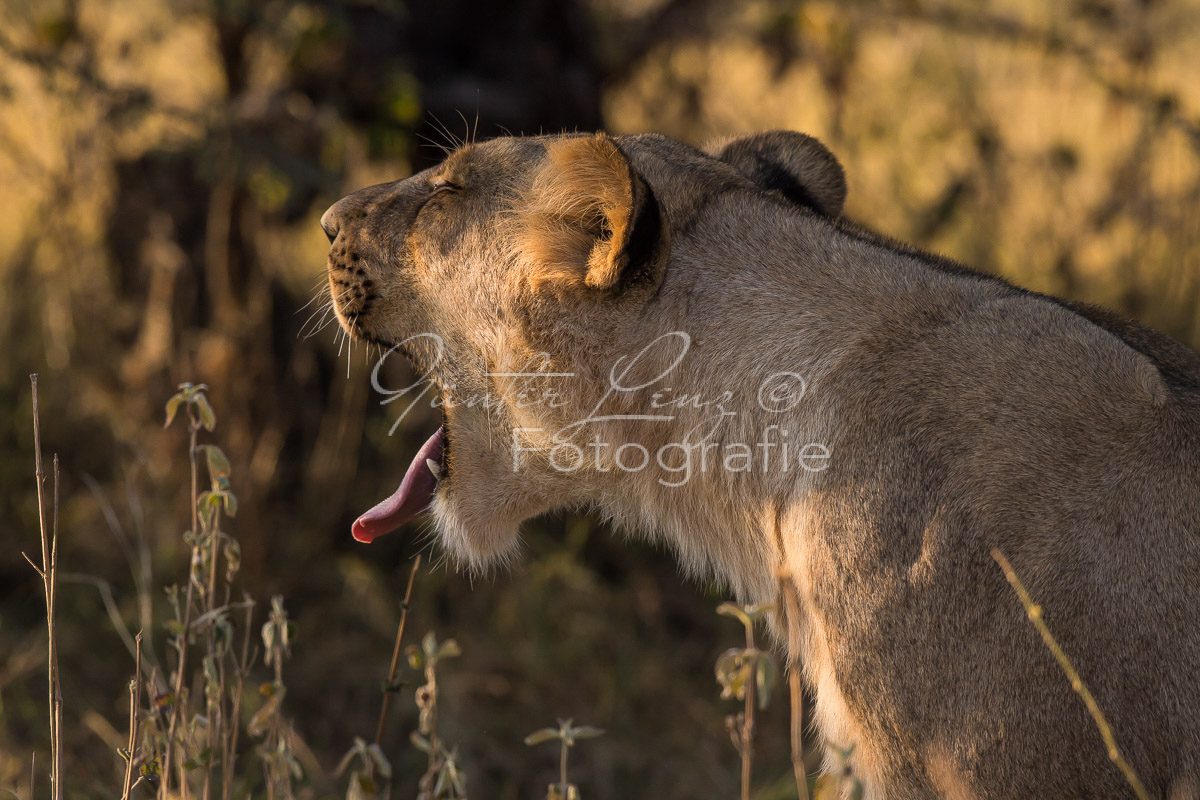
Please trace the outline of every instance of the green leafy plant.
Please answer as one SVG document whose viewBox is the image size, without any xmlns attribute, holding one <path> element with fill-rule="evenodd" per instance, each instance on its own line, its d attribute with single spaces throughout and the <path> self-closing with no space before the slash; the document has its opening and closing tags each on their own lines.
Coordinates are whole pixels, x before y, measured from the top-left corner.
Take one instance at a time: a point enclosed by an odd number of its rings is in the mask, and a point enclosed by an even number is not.
<svg viewBox="0 0 1200 800">
<path fill-rule="evenodd" d="M 367 742 L 360 737 L 355 737 L 353 746 L 343 757 L 336 771 L 339 778 L 349 770 L 350 778 L 346 796 L 347 800 L 386 800 L 390 797 L 392 770 L 390 763 L 379 744 Z"/>
<path fill-rule="evenodd" d="M 734 746 L 741 755 L 741 800 L 749 800 L 755 728 L 755 709 L 765 709 L 778 679 L 778 670 L 770 656 L 756 646 L 754 632 L 757 621 L 767 612 L 773 610 L 772 605 L 739 605 L 732 603 L 723 603 L 716 609 L 719 614 L 736 618 L 742 623 L 745 631 L 745 647 L 728 649 L 718 657 L 715 667 L 716 677 L 722 688 L 721 698 L 744 700 L 743 712 L 726 717 L 726 726 Z"/>
<path fill-rule="evenodd" d="M 290 656 L 291 643 L 295 635 L 295 626 L 288 618 L 281 595 L 272 597 L 271 613 L 261 632 L 265 663 L 274 670 L 274 682 L 261 684 L 259 691 L 266 699 L 248 723 L 248 732 L 253 736 L 263 738 L 257 749 L 265 774 L 269 798 L 274 798 L 278 792 L 291 798 L 293 790 L 292 781 L 303 778 L 303 772 L 294 752 L 292 727 L 282 714 L 283 701 L 286 694 L 282 671 L 283 661 Z"/>
<path fill-rule="evenodd" d="M 410 742 L 428 756 L 428 766 L 419 783 L 418 800 L 466 800 L 466 777 L 459 768 L 456 750 L 445 746 L 438 733 L 438 693 L 437 670 L 441 660 L 461 655 L 461 650 L 453 638 L 439 644 L 434 633 L 428 632 L 419 647 L 411 644 L 405 651 L 411 668 L 424 670 L 425 683 L 416 690 L 415 697 L 419 712 L 418 730 L 411 734 Z"/>
<path fill-rule="evenodd" d="M 214 432 L 217 421 L 204 384 L 183 383 L 167 402 L 165 426 L 169 427 L 183 409 L 188 423 L 191 476 L 191 527 L 182 538 L 191 547 L 187 587 L 169 586 L 166 591 L 174 616 L 165 624 L 178 658 L 164 688 L 155 679 L 150 682 L 155 691 L 143 729 L 140 777 L 157 783 L 160 798 L 173 797 L 173 784 L 186 794 L 191 794 L 193 773 L 201 773 L 197 793 L 206 800 L 216 794 L 227 800 L 232 797 L 237 756 L 242 699 L 252 660 L 250 639 L 254 602 L 244 592 L 240 601 L 233 601 L 233 583 L 241 565 L 241 549 L 236 539 L 222 529 L 222 518 L 237 515 L 237 498 L 232 489 L 230 460 L 217 444 L 198 442 L 200 431 Z M 198 671 L 189 662 L 191 645 L 202 643 Z M 208 478 L 209 489 L 199 492 L 201 458 Z M 197 682 L 203 690 L 199 705 L 193 709 L 192 689 Z M 235 633 L 234 613 L 243 613 L 240 644 Z M 269 697 L 262 707 L 277 707 L 283 696 Z M 273 601 L 271 626 L 283 605 Z M 277 659 L 276 684 L 282 689 L 280 674 L 281 657 Z M 140 755 L 131 747 L 131 762 Z M 267 645 L 268 659 L 275 652 Z"/>
<path fill-rule="evenodd" d="M 559 719 L 557 728 L 543 728 L 532 733 L 524 739 L 525 745 L 532 746 L 556 740 L 560 743 L 560 783 L 548 785 L 547 800 L 579 800 L 580 796 L 577 787 L 568 781 L 568 756 L 570 748 L 579 740 L 598 737 L 605 731 L 589 726 L 575 726 L 572 719 L 563 720 Z"/>
</svg>

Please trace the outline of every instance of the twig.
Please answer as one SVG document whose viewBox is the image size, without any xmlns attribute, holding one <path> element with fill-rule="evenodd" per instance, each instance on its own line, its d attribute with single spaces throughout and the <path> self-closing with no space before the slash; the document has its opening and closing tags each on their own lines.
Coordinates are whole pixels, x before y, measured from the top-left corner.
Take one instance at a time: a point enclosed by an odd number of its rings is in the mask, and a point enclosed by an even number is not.
<svg viewBox="0 0 1200 800">
<path fill-rule="evenodd" d="M 189 452 L 191 471 L 192 552 L 188 567 L 188 576 L 181 631 L 178 640 L 178 654 L 176 679 L 173 691 L 174 696 L 168 728 L 159 796 L 166 800 L 170 797 L 169 788 L 172 758 L 175 747 L 175 732 L 182 711 L 183 689 L 187 660 L 188 641 L 190 632 L 194 581 L 192 571 L 199 558 L 198 531 L 198 483 L 197 438 L 201 424 L 195 415 L 193 404 L 187 403 L 190 426 Z M 184 798 L 188 796 L 187 780 L 181 780 L 181 788 Z"/>
<path fill-rule="evenodd" d="M 51 751 L 51 775 L 54 800 L 62 800 L 61 775 L 61 689 L 59 677 L 55 627 L 56 564 L 59 496 L 58 489 L 59 472 L 57 454 L 54 458 L 54 502 L 51 529 L 47 529 L 44 493 L 43 489 L 46 478 L 42 460 L 38 392 L 38 377 L 36 373 L 30 375 L 31 383 L 35 457 L 35 473 L 42 558 L 42 568 L 34 567 L 43 581 L 48 629 L 48 685 Z"/>
<path fill-rule="evenodd" d="M 210 566 L 206 596 L 206 607 L 210 610 L 215 605 L 216 583 L 216 578 L 219 554 L 219 545 L 221 538 L 221 533 L 219 525 L 219 514 L 213 517 L 213 529 L 211 533 Z"/>
<path fill-rule="evenodd" d="M 569 746 L 565 737 L 561 739 L 560 748 L 560 793 L 563 800 L 569 799 L 568 784 L 568 756 Z"/>
<path fill-rule="evenodd" d="M 417 554 L 411 570 L 403 601 L 401 615 L 397 630 L 391 662 L 385 687 L 374 742 L 377 746 L 381 746 L 385 727 L 386 718 L 391 696 L 391 688 L 394 683 L 401 651 L 401 644 L 404 632 L 415 577 L 421 561 L 421 555 Z"/>
<path fill-rule="evenodd" d="M 1008 581 L 1017 593 L 1030 621 L 1037 630 L 1069 680 L 1072 688 L 1082 698 L 1098 729 L 1106 746 L 1109 759 L 1116 764 L 1139 800 L 1149 800 L 1149 796 L 1137 775 L 1119 751 L 1111 728 L 1094 698 L 1080 677 L 1067 656 L 1054 638 L 1043 620 L 1043 610 L 1033 600 L 1008 561 L 999 549 L 991 549 L 991 555 L 1003 571 Z"/>
<path fill-rule="evenodd" d="M 222 791 L 225 785 L 224 776 L 228 774 L 229 768 L 224 759 L 227 752 L 218 746 L 228 740 L 226 729 L 230 720 L 225 716 L 226 676 L 225 652 L 216 664 L 219 676 L 219 688 L 215 698 L 209 696 L 206 690 L 208 721 L 208 745 L 210 755 L 205 764 L 205 775 L 202 793 L 203 800 L 210 800 L 213 783 L 213 767 L 220 762 L 222 770 Z M 230 604 L 215 606 L 216 576 L 218 569 L 218 544 L 221 535 L 218 521 L 214 520 L 211 533 L 212 543 L 209 567 L 209 585 L 204 599 L 205 613 L 198 617 L 195 624 L 199 625 L 203 619 L 210 617 L 215 620 L 232 608 Z M 207 647 L 210 654 L 217 652 L 215 641 L 215 627 L 209 627 L 207 639 Z M 226 599 L 230 594 L 230 585 L 225 583 Z M 233 725 L 238 721 L 233 717 Z"/>
<path fill-rule="evenodd" d="M 225 678 L 224 657 L 219 664 L 220 682 L 219 691 L 215 699 L 209 697 L 208 708 L 208 743 L 210 755 L 205 764 L 205 773 L 202 795 L 203 800 L 211 800 L 212 776 L 215 759 L 212 755 L 218 751 L 217 744 L 225 739 L 224 728 L 227 722 L 223 716 L 225 692 Z M 219 546 L 222 536 L 219 522 L 220 514 L 213 516 L 210 547 L 208 585 L 204 593 L 203 604 L 206 612 L 201 616 L 218 615 L 223 611 L 216 608 L 216 578 L 218 570 Z M 207 639 L 207 647 L 210 654 L 215 651 L 215 628 L 209 627 Z M 226 583 L 226 595 L 230 588 Z"/>
<path fill-rule="evenodd" d="M 231 800 L 233 773 L 236 760 L 239 730 L 240 708 L 245 678 L 249 671 L 250 634 L 254 602 L 244 594 L 246 619 L 244 628 L 241 659 L 237 672 L 237 687 L 233 697 L 230 718 L 232 722 L 230 734 L 226 742 L 226 752 L 223 761 L 223 781 L 222 796 L 223 800 Z"/>
<path fill-rule="evenodd" d="M 56 800 L 61 800 L 63 795 L 61 762 L 62 756 L 62 711 L 63 705 L 56 638 L 52 639 L 54 671 L 53 681 L 55 698 L 54 711 L 55 715 L 54 726 L 55 740 L 53 752 L 54 759 L 55 793 Z M 57 577 L 57 549 L 59 518 L 59 500 L 60 478 L 59 457 L 56 452 L 53 457 L 53 504 L 51 550 L 49 573 L 51 624 L 52 629 L 56 615 Z"/>
<path fill-rule="evenodd" d="M 135 639 L 136 662 L 134 679 L 131 683 L 129 741 L 127 751 L 127 763 L 122 800 L 129 800 L 133 785 L 133 777 L 135 757 L 139 732 L 139 717 L 138 710 L 140 702 L 141 686 L 142 634 L 140 630 Z"/>
<path fill-rule="evenodd" d="M 755 722 L 754 718 L 756 697 L 756 662 L 752 662 L 750 675 L 745 684 L 745 703 L 741 736 L 741 800 L 750 800 L 751 792 L 751 776 L 753 752 L 753 738 L 755 731 Z M 756 652 L 753 633 L 753 625 L 746 625 L 746 650 L 752 653 Z"/>
<path fill-rule="evenodd" d="M 25 559 L 39 576 L 44 580 L 45 578 L 45 574 L 41 568 L 37 566 L 27 554 L 22 550 L 22 555 Z"/>
<path fill-rule="evenodd" d="M 803 753 L 803 696 L 799 657 L 800 648 L 798 623 L 800 615 L 795 586 L 788 571 L 780 571 L 779 576 L 779 587 L 785 611 L 784 623 L 788 632 L 788 676 L 790 700 L 790 732 L 791 746 L 790 753 L 797 786 L 798 800 L 809 800 L 807 777 Z"/>
</svg>

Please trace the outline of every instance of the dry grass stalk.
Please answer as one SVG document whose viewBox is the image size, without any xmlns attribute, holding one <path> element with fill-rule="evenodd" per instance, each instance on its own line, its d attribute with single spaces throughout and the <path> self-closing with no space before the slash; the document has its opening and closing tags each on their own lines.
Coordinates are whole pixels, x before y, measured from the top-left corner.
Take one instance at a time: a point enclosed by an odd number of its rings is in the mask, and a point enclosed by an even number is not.
<svg viewBox="0 0 1200 800">
<path fill-rule="evenodd" d="M 232 785 L 237 754 L 241 702 L 245 680 L 249 672 L 250 663 L 253 658 L 250 653 L 250 634 L 254 603 L 248 595 L 244 595 L 245 613 L 245 623 L 243 633 L 242 651 L 236 674 L 236 689 L 233 694 L 230 718 L 232 722 L 228 735 L 225 739 L 225 748 L 223 758 L 223 777 L 222 796 L 223 800 L 232 800 Z"/>
<path fill-rule="evenodd" d="M 744 714 L 741 732 L 741 800 L 750 800 L 751 794 L 751 779 L 753 752 L 753 740 L 755 729 L 756 682 L 752 680 L 747 680 L 744 704 Z M 748 650 L 754 649 L 753 634 L 752 628 L 747 628 L 746 637 L 746 646 Z"/>
<path fill-rule="evenodd" d="M 129 736 L 127 750 L 127 761 L 122 800 L 129 800 L 133 785 L 133 777 L 138 743 L 140 718 L 138 713 L 142 686 L 142 632 L 139 631 L 135 639 L 135 676 L 130 686 L 130 709 Z"/>
<path fill-rule="evenodd" d="M 35 453 L 35 470 L 42 566 L 38 567 L 26 553 L 21 553 L 42 579 L 45 597 L 48 634 L 48 685 L 51 752 L 51 776 L 54 800 L 61 800 L 63 793 L 61 782 L 61 743 L 62 702 L 56 635 L 57 544 L 59 496 L 59 461 L 56 453 L 53 460 L 53 504 L 52 519 L 48 530 L 44 491 L 46 479 L 41 450 L 38 392 L 38 377 L 36 373 L 30 375 L 32 395 L 32 407 Z"/>
<path fill-rule="evenodd" d="M 780 571 L 778 580 L 780 593 L 783 599 L 782 606 L 785 612 L 783 622 L 788 632 L 788 674 L 790 709 L 790 752 L 798 793 L 798 800 L 809 800 L 806 769 L 804 764 L 803 741 L 803 700 L 801 668 L 799 661 L 800 647 L 798 621 L 800 617 L 800 611 L 795 589 L 790 572 Z"/>
<path fill-rule="evenodd" d="M 1122 772 L 1126 780 L 1139 800 L 1149 800 L 1149 796 L 1137 775 L 1119 751 L 1111 728 L 1095 699 L 1076 671 L 1068 657 L 1054 638 L 1042 618 L 1042 608 L 1035 603 L 1008 561 L 999 549 L 991 549 L 991 555 L 1003 571 L 1007 579 L 1018 595 L 1028 617 L 1070 681 L 1072 689 L 1080 695 L 1100 732 L 1110 759 Z"/>
<path fill-rule="evenodd" d="M 411 596 L 416 574 L 421 562 L 421 556 L 419 553 L 415 558 L 410 574 L 402 604 L 401 615 L 394 644 L 393 652 L 388 674 L 384 688 L 383 697 L 375 735 L 374 742 L 377 746 L 381 746 L 385 727 L 385 723 L 401 654 L 402 641 L 411 600 Z"/>
<path fill-rule="evenodd" d="M 63 704 L 58 657 L 57 642 L 55 634 L 57 587 L 57 550 L 59 511 L 59 495 L 60 481 L 59 458 L 57 452 L 53 457 L 53 506 L 50 560 L 48 574 L 50 616 L 49 620 L 51 661 L 53 672 L 52 683 L 53 687 L 54 737 L 53 755 L 54 793 L 56 800 L 61 800 L 63 795 L 62 778 L 62 714 Z"/>
</svg>

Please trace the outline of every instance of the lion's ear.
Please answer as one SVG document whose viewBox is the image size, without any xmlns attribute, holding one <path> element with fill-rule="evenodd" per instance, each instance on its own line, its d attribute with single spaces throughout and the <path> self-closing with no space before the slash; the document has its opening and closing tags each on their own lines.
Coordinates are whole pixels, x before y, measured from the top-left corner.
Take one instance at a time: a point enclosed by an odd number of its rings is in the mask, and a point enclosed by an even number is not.
<svg viewBox="0 0 1200 800">
<path fill-rule="evenodd" d="M 815 138 L 792 131 L 770 131 L 737 139 L 723 145 L 714 156 L 729 164 L 766 190 L 775 190 L 791 201 L 832 217 L 841 214 L 847 191 L 844 172 L 836 157 Z"/>
<path fill-rule="evenodd" d="M 594 289 L 610 289 L 618 285 L 633 265 L 653 257 L 661 231 L 661 220 L 653 194 L 612 140 L 604 134 L 559 139 L 548 144 L 546 158 L 520 204 L 518 214 L 519 229 L 517 247 L 529 265 L 534 284 L 554 283 L 558 288 L 581 285 Z"/>
</svg>

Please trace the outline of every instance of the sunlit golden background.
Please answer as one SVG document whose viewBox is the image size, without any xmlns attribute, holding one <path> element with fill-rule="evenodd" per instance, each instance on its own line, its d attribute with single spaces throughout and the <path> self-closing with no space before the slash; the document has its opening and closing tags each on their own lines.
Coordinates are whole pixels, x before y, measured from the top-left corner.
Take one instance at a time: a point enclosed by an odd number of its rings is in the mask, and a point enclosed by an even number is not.
<svg viewBox="0 0 1200 800">
<path fill-rule="evenodd" d="M 46 749 L 43 609 L 39 582 L 19 553 L 38 551 L 28 373 L 40 372 L 43 440 L 63 461 L 60 628 L 69 798 L 119 795 L 131 656 L 112 617 L 145 634 L 163 659 L 163 586 L 186 579 L 187 434 L 163 427 L 163 405 L 180 381 L 206 382 L 219 419 L 213 440 L 229 454 L 241 510 L 231 526 L 245 552 L 240 584 L 264 607 L 280 592 L 297 624 L 286 709 L 303 741 L 306 796 L 346 796 L 331 772 L 356 735 L 371 736 L 409 560 L 429 542 L 417 529 L 364 547 L 349 541 L 349 521 L 392 489 L 431 419 L 417 412 L 388 438 L 395 411 L 370 390 L 367 355 L 340 342 L 320 312 L 326 241 L 316 222 L 342 193 L 433 164 L 450 138 L 599 127 L 615 132 L 661 131 L 691 143 L 768 128 L 794 128 L 820 137 L 844 163 L 850 186 L 847 214 L 866 225 L 1041 291 L 1111 306 L 1197 347 L 1200 343 L 1200 3 L 1178 0 L 737 2 L 671 0 L 360 0 L 0 0 L 0 358 L 0 693 L 0 789 L 27 798 L 30 753 Z M 556 775 L 556 753 L 525 748 L 521 737 L 561 715 L 608 730 L 576 753 L 575 780 L 590 799 L 735 797 L 738 775 L 710 665 L 741 629 L 713 613 L 721 588 L 683 584 L 667 554 L 611 534 L 587 518 L 567 516 L 531 526 L 527 560 L 515 571 L 473 584 L 441 565 L 418 575 L 410 639 L 430 630 L 458 639 L 464 654 L 445 669 L 444 734 L 458 744 L 473 798 L 535 798 Z M 765 713 L 757 779 L 761 798 L 788 797 L 787 712 L 780 706 Z M 386 748 L 398 771 L 393 797 L 413 796 L 421 759 L 406 740 L 416 713 L 409 688 L 400 693 Z M 412 379 L 397 363 L 384 371 L 393 386 Z"/>
</svg>

